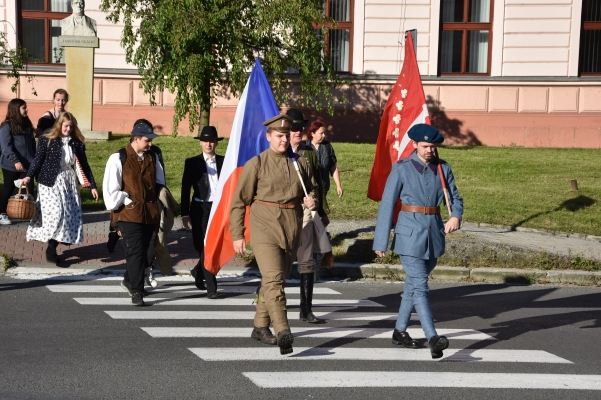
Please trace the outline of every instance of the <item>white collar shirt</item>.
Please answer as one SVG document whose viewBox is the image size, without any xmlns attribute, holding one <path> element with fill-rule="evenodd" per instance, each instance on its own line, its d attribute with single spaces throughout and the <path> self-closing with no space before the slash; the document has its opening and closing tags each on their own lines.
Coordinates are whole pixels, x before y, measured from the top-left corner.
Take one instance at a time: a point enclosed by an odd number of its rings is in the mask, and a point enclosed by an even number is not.
<svg viewBox="0 0 601 400">
<path fill-rule="evenodd" d="M 214 155 L 211 159 L 207 154 L 202 153 L 205 161 L 208 178 L 209 185 L 208 190 L 208 195 L 204 201 L 209 202 L 213 202 L 213 194 L 216 192 L 218 180 L 218 176 L 216 162 L 216 158 Z"/>
</svg>

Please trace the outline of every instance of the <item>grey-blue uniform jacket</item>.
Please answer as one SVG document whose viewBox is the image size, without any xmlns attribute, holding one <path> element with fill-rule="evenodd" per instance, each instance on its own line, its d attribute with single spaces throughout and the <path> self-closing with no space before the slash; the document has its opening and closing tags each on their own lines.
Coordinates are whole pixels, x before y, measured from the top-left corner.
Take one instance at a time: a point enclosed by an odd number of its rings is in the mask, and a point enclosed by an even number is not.
<svg viewBox="0 0 601 400">
<path fill-rule="evenodd" d="M 435 207 L 440 205 L 444 199 L 444 195 L 441 182 L 438 174 L 437 161 L 433 158 L 427 167 L 414 152 L 407 158 L 402 159 L 394 164 L 388 177 L 379 210 L 375 231 L 373 250 L 383 251 L 387 250 L 394 210 L 398 199 L 405 205 Z M 440 214 L 434 215 L 429 215 L 400 211 L 395 230 L 395 237 L 393 243 L 393 251 L 398 254 L 424 259 L 438 258 L 445 253 L 445 240 L 444 225 Z M 447 185 L 452 211 L 452 217 L 462 218 L 463 210 L 463 199 L 460 197 L 450 165 L 444 161 L 440 160 L 443 173 Z"/>
</svg>

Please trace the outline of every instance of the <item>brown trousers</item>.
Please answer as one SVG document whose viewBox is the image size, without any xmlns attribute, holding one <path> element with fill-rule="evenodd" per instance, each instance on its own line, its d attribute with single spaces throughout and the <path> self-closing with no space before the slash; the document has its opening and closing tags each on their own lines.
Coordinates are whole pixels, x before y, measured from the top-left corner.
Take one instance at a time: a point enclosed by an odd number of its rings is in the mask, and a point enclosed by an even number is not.
<svg viewBox="0 0 601 400">
<path fill-rule="evenodd" d="M 267 327 L 272 323 L 276 335 L 281 331 L 285 329 L 290 329 L 287 318 L 286 299 L 284 290 L 286 279 L 291 270 L 293 258 L 296 254 L 296 249 L 285 250 L 276 245 L 266 244 L 257 244 L 252 246 L 254 254 L 262 276 L 261 287 L 256 307 L 256 312 L 254 320 L 254 326 L 260 328 Z"/>
</svg>

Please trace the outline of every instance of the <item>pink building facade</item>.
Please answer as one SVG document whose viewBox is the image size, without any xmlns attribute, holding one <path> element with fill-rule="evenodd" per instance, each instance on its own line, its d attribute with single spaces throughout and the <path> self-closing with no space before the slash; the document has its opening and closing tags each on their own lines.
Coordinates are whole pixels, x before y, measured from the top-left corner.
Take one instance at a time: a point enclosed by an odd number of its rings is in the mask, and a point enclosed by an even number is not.
<svg viewBox="0 0 601 400">
<path fill-rule="evenodd" d="M 326 12 L 340 22 L 336 33 L 330 36 L 328 45 L 335 56 L 335 66 L 349 83 L 334 94 L 345 101 L 337 103 L 334 117 L 305 110 L 308 115 L 324 118 L 333 141 L 376 142 L 382 108 L 402 66 L 404 31 L 417 29 L 417 58 L 433 123 L 441 130 L 452 144 L 469 145 L 601 148 L 601 1 L 595 0 L 326 0 Z M 140 78 L 135 67 L 126 63 L 124 53 L 119 44 L 122 27 L 108 22 L 99 8 L 100 0 L 86 0 L 86 14 L 97 21 L 100 46 L 96 51 L 95 65 L 93 129 L 127 133 L 137 118 L 148 118 L 168 135 L 172 129 L 174 94 L 156 93 L 156 106 L 151 107 L 148 98 L 139 87 Z M 57 88 L 66 86 L 65 71 L 56 39 L 60 34 L 60 24 L 55 23 L 70 12 L 67 0 L 0 0 L 0 14 L 8 23 L 0 24 L 13 47 L 18 41 L 45 62 L 28 66 L 35 78 L 31 83 L 23 78 L 16 94 L 10 91 L 10 80 L 0 74 L 0 107 L 4 107 L 11 98 L 20 97 L 27 100 L 33 120 L 51 107 L 52 92 Z M 237 104 L 237 99 L 217 98 L 211 111 L 211 124 L 217 126 L 221 135 L 228 136 Z M 177 129 L 180 135 L 194 135 L 184 120 Z M 293 100 L 282 108 L 296 105 Z"/>
</svg>

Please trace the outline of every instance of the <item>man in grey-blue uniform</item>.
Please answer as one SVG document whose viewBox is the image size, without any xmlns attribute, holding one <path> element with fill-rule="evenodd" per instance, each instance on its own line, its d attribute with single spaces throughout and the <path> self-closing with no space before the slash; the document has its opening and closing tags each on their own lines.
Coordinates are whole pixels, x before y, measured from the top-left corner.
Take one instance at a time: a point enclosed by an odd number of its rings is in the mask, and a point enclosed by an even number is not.
<svg viewBox="0 0 601 400">
<path fill-rule="evenodd" d="M 437 260 L 445 252 L 445 235 L 459 229 L 463 211 L 463 201 L 458 192 L 450 165 L 436 157 L 436 146 L 444 140 L 439 131 L 430 125 L 416 124 L 407 132 L 415 150 L 408 158 L 404 158 L 394 164 L 388 177 L 378 213 L 373 248 L 378 256 L 383 257 L 387 249 L 394 211 L 399 198 L 402 204 L 395 230 L 392 250 L 399 255 L 406 276 L 399 313 L 392 339 L 393 343 L 409 348 L 419 348 L 418 343 L 410 337 L 406 331 L 412 310 L 415 307 L 430 348 L 432 358 L 440 358 L 449 344 L 447 337 L 437 335 L 435 328 L 428 298 L 428 276 L 436 266 Z M 450 220 L 443 225 L 439 207 L 444 197 L 443 188 L 439 173 L 439 162 L 449 193 L 449 200 L 452 211 Z"/>
</svg>

